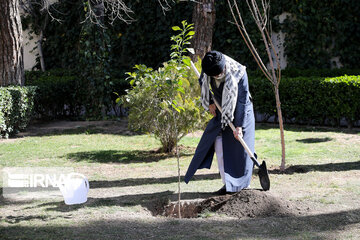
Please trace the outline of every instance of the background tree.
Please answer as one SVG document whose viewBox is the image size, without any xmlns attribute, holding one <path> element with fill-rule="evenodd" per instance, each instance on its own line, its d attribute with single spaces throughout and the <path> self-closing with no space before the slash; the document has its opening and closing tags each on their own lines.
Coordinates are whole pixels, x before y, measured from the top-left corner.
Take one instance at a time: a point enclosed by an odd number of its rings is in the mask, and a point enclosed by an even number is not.
<svg viewBox="0 0 360 240">
<path fill-rule="evenodd" d="M 25 80 L 24 75 L 22 26 L 20 16 L 19 0 L 0 0 L 0 22 L 1 26 L 0 33 L 0 40 L 2 44 L 0 44 L 0 86 L 6 86 L 11 84 L 16 85 L 23 85 Z M 87 6 L 88 4 L 87 14 L 85 20 L 101 25 L 99 21 L 99 13 L 102 14 L 102 17 L 106 15 L 108 19 L 111 23 L 118 19 L 126 22 L 130 17 L 131 9 L 129 9 L 123 0 L 89 0 Z M 39 1 L 32 1 L 41 6 L 43 10 L 49 10 L 49 8 L 53 2 L 50 0 L 43 0 Z M 157 0 L 164 11 L 169 7 L 168 0 Z M 29 6 L 30 0 L 21 1 L 25 6 Z"/>
<path fill-rule="evenodd" d="M 0 0 L 0 59 L 0 86 L 17 85 L 24 85 L 24 75 L 23 52 L 23 47 L 22 28 L 19 10 L 19 0 Z"/>
<path fill-rule="evenodd" d="M 280 130 L 282 153 L 282 157 L 280 170 L 285 170 L 285 145 L 283 121 L 281 109 L 281 105 L 279 93 L 279 86 L 281 78 L 280 60 L 271 38 L 270 21 L 269 15 L 270 7 L 270 0 L 263 0 L 259 1 L 253 0 L 246 0 L 247 5 L 250 12 L 261 35 L 262 40 L 265 46 L 266 51 L 269 63 L 269 70 L 265 65 L 250 37 L 248 33 L 236 0 L 228 0 L 228 4 L 234 19 L 236 25 L 241 35 L 252 54 L 259 67 L 265 76 L 272 84 L 276 101 L 276 106 Z"/>
<path fill-rule="evenodd" d="M 198 57 L 203 58 L 206 53 L 211 50 L 213 33 L 216 15 L 215 6 L 215 0 L 201 0 L 196 2 L 194 6 L 192 19 L 194 24 L 195 32 L 194 38 L 192 40 L 192 45 L 195 51 L 194 55 L 191 56 L 192 60 L 196 62 Z"/>
<path fill-rule="evenodd" d="M 88 1 L 84 2 L 84 9 L 86 17 L 83 22 L 80 34 L 80 40 L 78 48 L 78 63 L 75 68 L 80 76 L 79 80 L 86 89 L 87 91 L 87 97 L 84 103 L 86 118 L 94 119 L 98 119 L 102 118 L 102 112 L 104 108 L 104 101 L 107 101 L 111 97 L 107 87 L 109 83 L 110 76 L 109 75 L 109 60 L 108 55 L 111 50 L 109 42 L 109 38 L 105 29 L 106 24 L 104 19 L 105 7 L 103 1 L 95 1 Z M 91 14 L 92 18 L 86 19 Z"/>
</svg>

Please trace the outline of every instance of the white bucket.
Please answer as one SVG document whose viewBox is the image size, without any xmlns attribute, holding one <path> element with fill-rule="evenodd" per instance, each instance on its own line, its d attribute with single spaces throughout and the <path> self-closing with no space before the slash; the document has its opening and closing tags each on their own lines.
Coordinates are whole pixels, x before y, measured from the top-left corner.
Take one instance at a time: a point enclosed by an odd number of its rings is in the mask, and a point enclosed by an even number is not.
<svg viewBox="0 0 360 240">
<path fill-rule="evenodd" d="M 59 183 L 58 185 L 62 194 L 64 198 L 65 204 L 70 205 L 75 204 L 79 204 L 83 203 L 87 201 L 87 196 L 89 189 L 89 184 L 88 180 L 83 174 L 77 173 L 70 173 L 68 177 L 63 183 Z"/>
</svg>

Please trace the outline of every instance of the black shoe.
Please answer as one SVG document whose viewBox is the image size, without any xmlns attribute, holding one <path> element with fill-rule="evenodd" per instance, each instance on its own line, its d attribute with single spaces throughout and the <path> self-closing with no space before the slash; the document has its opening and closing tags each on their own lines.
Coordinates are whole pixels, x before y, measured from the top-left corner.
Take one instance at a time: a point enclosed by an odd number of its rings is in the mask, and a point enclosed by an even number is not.
<svg viewBox="0 0 360 240">
<path fill-rule="evenodd" d="M 214 195 L 225 195 L 229 192 L 226 191 L 226 186 L 225 185 L 217 191 L 213 192 Z"/>
</svg>

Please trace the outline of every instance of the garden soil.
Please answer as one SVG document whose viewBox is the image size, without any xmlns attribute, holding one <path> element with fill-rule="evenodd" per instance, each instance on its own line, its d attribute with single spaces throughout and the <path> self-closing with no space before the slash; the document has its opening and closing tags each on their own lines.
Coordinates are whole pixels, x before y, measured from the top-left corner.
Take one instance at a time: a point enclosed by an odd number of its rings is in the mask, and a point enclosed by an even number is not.
<svg viewBox="0 0 360 240">
<path fill-rule="evenodd" d="M 301 215 L 304 209 L 301 209 L 298 204 L 295 205 L 291 202 L 279 198 L 272 195 L 271 192 L 267 192 L 255 189 L 246 189 L 237 193 L 211 197 L 201 201 L 185 202 L 181 204 L 181 217 L 187 218 L 191 218 L 211 212 L 237 218 L 252 218 L 274 216 L 292 216 Z M 165 216 L 178 217 L 178 203 L 171 203 L 165 206 L 162 211 L 156 213 Z M 157 208 L 158 211 L 161 208 Z"/>
</svg>

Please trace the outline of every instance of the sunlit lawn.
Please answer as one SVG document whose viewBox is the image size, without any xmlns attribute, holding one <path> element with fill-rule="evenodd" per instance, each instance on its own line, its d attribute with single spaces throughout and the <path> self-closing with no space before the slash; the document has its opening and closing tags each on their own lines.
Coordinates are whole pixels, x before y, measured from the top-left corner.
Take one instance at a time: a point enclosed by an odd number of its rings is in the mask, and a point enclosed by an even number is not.
<svg viewBox="0 0 360 240">
<path fill-rule="evenodd" d="M 113 239 L 118 237 L 124 239 L 210 239 L 215 238 L 234 239 L 239 236 L 246 238 L 274 238 L 303 239 L 341 237 L 352 239 L 359 237 L 360 175 L 360 134 L 358 130 L 349 131 L 345 129 L 318 128 L 302 126 L 286 128 L 285 134 L 286 144 L 286 164 L 304 171 L 291 174 L 279 174 L 275 169 L 280 165 L 281 157 L 280 132 L 276 126 L 257 124 L 256 129 L 256 149 L 259 160 L 267 162 L 271 175 L 271 192 L 275 195 L 306 206 L 311 206 L 311 214 L 322 214 L 340 211 L 349 211 L 354 215 L 352 220 L 346 220 L 350 227 L 340 234 L 338 230 L 341 226 L 323 222 L 321 226 L 312 226 L 318 219 L 308 221 L 300 219 L 303 228 L 287 225 L 281 233 L 277 227 L 287 219 L 272 219 L 273 225 L 265 227 L 268 234 L 256 232 L 258 222 L 249 220 L 247 228 L 237 226 L 245 222 L 221 217 L 178 220 L 153 217 L 148 209 L 154 199 L 165 198 L 175 201 L 177 190 L 177 175 L 176 158 L 170 154 L 156 153 L 161 144 L 152 136 L 142 135 L 103 134 L 93 129 L 77 129 L 61 133 L 7 140 L 0 142 L 0 166 L 5 167 L 52 167 L 61 166 L 72 167 L 78 172 L 85 174 L 90 180 L 89 200 L 86 204 L 77 206 L 65 206 L 61 200 L 38 200 L 17 203 L 0 198 L 0 238 L 28 239 L 71 238 Z M 200 198 L 222 186 L 217 171 L 216 160 L 210 170 L 200 170 L 189 184 L 181 183 L 184 200 Z M 185 136 L 179 144 L 181 151 L 181 176 L 185 173 L 201 136 Z M 259 188 L 258 177 L 254 174 L 251 188 Z M 223 226 L 216 230 L 214 235 L 208 234 L 219 224 Z M 267 219 L 257 220 L 266 224 Z M 207 221 L 204 226 L 201 221 Z"/>
</svg>

